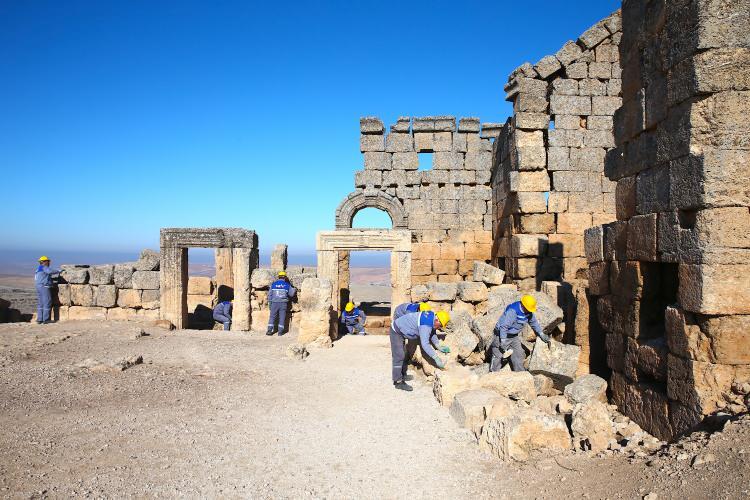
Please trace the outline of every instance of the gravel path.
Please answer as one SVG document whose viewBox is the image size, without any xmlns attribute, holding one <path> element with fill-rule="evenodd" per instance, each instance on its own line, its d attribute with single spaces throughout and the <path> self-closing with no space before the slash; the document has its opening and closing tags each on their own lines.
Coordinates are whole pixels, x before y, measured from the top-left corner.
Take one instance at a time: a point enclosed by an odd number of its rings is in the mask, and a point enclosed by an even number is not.
<svg viewBox="0 0 750 500">
<path fill-rule="evenodd" d="M 414 393 L 395 391 L 390 384 L 388 338 L 379 337 L 348 337 L 336 343 L 334 349 L 313 351 L 306 361 L 289 360 L 283 353 L 294 336 L 268 338 L 262 335 L 200 331 L 169 332 L 146 327 L 149 336 L 136 337 L 137 326 L 123 323 L 70 322 L 44 326 L 22 324 L 0 325 L 0 495 L 20 498 L 52 496 L 136 497 L 153 496 L 288 498 L 489 498 L 546 497 L 635 498 L 664 486 L 664 494 L 692 490 L 689 482 L 672 491 L 670 485 L 662 485 L 644 463 L 573 455 L 524 465 L 505 464 L 481 452 L 466 431 L 456 427 L 445 408 L 438 407 L 427 383 L 414 379 Z M 123 371 L 101 370 L 95 365 L 142 354 L 144 363 Z M 617 492 L 612 484 L 625 485 Z"/>
</svg>

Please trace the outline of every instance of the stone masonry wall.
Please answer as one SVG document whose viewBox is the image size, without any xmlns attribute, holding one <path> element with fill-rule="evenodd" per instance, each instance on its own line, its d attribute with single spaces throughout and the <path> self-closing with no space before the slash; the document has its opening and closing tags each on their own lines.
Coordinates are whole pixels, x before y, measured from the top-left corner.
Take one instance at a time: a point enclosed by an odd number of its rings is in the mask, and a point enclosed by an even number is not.
<svg viewBox="0 0 750 500">
<path fill-rule="evenodd" d="M 590 270 L 590 292 L 598 297 L 596 307 L 599 323 L 606 332 L 607 361 L 612 371 L 610 383 L 613 399 L 620 409 L 652 434 L 669 439 L 695 427 L 705 416 L 720 411 L 743 411 L 737 384 L 750 379 L 750 134 L 750 1 L 677 0 L 673 1 L 625 0 L 622 8 L 623 34 L 619 49 L 623 72 L 623 106 L 615 113 L 616 148 L 607 155 L 606 175 L 616 183 L 616 221 L 587 230 L 585 244 Z"/>
<path fill-rule="evenodd" d="M 508 273 L 508 277 L 523 290 L 538 290 L 544 280 L 573 280 L 586 278 L 586 263 L 583 246 L 583 232 L 586 228 L 614 220 L 614 183 L 603 176 L 605 153 L 614 146 L 612 116 L 621 103 L 621 86 L 618 47 L 620 39 L 620 14 L 619 10 L 581 34 L 577 41 L 568 41 L 556 54 L 544 57 L 535 65 L 526 63 L 512 72 L 505 87 L 507 100 L 513 102 L 514 115 L 506 122 L 494 147 L 494 160 L 492 176 L 494 234 L 492 259 Z"/>
<path fill-rule="evenodd" d="M 355 212 L 364 207 L 375 207 L 388 211 L 395 228 L 411 230 L 413 236 L 412 285 L 434 281 L 443 282 L 458 282 L 470 277 L 474 260 L 489 261 L 491 254 L 492 217 L 489 205 L 491 198 L 490 178 L 492 142 L 499 132 L 498 124 L 480 123 L 477 118 L 460 118 L 457 126 L 455 117 L 435 116 L 418 118 L 400 117 L 386 135 L 382 121 L 376 118 L 362 118 L 360 124 L 360 149 L 364 156 L 364 169 L 355 173 L 356 191 L 350 194 L 337 209 L 337 229 L 350 228 Z M 419 153 L 433 153 L 432 169 L 423 171 L 419 170 Z"/>
</svg>

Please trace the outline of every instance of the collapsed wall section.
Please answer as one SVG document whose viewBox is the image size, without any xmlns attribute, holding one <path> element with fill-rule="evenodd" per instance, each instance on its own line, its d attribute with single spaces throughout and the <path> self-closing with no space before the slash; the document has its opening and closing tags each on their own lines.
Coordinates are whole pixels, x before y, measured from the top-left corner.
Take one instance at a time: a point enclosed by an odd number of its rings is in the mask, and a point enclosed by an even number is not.
<svg viewBox="0 0 750 500">
<path fill-rule="evenodd" d="M 625 0 L 622 7 L 623 33 L 619 49 L 623 71 L 623 104 L 614 119 L 616 148 L 607 154 L 606 175 L 616 183 L 616 221 L 587 230 L 585 244 L 590 270 L 590 290 L 596 297 L 597 317 L 606 334 L 607 362 L 613 371 L 610 382 L 613 400 L 622 411 L 651 433 L 667 440 L 693 428 L 712 413 L 746 411 L 739 388 L 750 379 L 750 177 L 750 126 L 747 121 L 750 105 L 750 1 L 719 2 L 695 0 L 665 1 Z"/>
<path fill-rule="evenodd" d="M 461 118 L 456 124 L 456 118 L 448 116 L 402 117 L 387 131 L 379 118 L 362 118 L 360 122 L 360 148 L 364 158 L 364 169 L 355 173 L 356 190 L 345 198 L 336 212 L 336 229 L 351 229 L 353 217 L 362 208 L 373 207 L 386 211 L 392 219 L 394 229 L 409 229 L 412 234 L 412 256 L 411 285 L 429 282 L 459 282 L 470 276 L 474 261 L 488 261 L 491 255 L 491 231 L 492 227 L 490 175 L 492 160 L 492 142 L 499 132 L 499 124 L 482 123 L 476 118 Z M 432 168 L 424 169 L 422 154 L 432 154 Z"/>
<path fill-rule="evenodd" d="M 620 39 L 620 14 L 619 10 L 581 34 L 577 41 L 568 41 L 556 54 L 544 57 L 535 66 L 527 63 L 517 68 L 508 78 L 506 99 L 513 103 L 513 116 L 505 123 L 494 146 L 492 176 L 493 243 L 492 258 L 522 290 L 540 290 L 542 281 L 586 279 L 586 265 L 583 244 L 583 229 L 615 219 L 614 184 L 603 175 L 605 153 L 614 146 L 612 116 L 621 103 L 621 75 L 618 50 Z"/>
</svg>

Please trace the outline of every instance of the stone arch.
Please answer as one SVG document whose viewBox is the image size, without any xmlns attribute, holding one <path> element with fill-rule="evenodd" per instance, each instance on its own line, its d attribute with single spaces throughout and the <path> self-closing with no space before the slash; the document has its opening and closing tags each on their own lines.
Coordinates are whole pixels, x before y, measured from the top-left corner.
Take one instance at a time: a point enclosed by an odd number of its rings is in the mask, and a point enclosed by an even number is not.
<svg viewBox="0 0 750 500">
<path fill-rule="evenodd" d="M 338 207 L 336 211 L 336 229 L 348 229 L 352 228 L 353 219 L 357 212 L 364 208 L 376 208 L 387 212 L 390 217 L 393 224 L 393 229 L 407 229 L 407 217 L 403 206 L 397 198 L 379 190 L 366 190 L 356 190 L 347 196 Z"/>
</svg>

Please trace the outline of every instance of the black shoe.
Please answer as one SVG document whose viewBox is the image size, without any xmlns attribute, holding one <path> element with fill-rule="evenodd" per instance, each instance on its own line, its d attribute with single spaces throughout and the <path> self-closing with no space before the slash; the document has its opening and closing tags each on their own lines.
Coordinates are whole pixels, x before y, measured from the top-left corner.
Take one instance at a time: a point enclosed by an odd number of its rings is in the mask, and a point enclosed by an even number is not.
<svg viewBox="0 0 750 500">
<path fill-rule="evenodd" d="M 279 336 L 283 336 L 286 332 L 287 331 L 281 330 L 280 329 L 277 335 Z"/>
<path fill-rule="evenodd" d="M 403 374 L 403 381 L 410 381 L 414 379 L 413 375 Z"/>
<path fill-rule="evenodd" d="M 394 388 L 408 392 L 414 391 L 413 390 L 413 388 L 402 380 L 398 382 L 394 382 Z"/>
<path fill-rule="evenodd" d="M 274 333 L 273 329 L 268 329 L 266 333 L 267 336 L 271 336 L 275 334 Z"/>
</svg>

